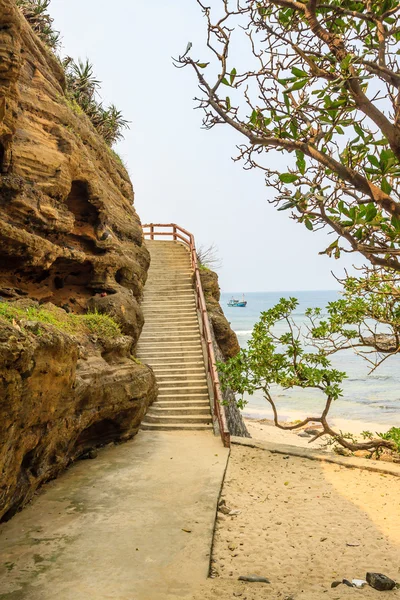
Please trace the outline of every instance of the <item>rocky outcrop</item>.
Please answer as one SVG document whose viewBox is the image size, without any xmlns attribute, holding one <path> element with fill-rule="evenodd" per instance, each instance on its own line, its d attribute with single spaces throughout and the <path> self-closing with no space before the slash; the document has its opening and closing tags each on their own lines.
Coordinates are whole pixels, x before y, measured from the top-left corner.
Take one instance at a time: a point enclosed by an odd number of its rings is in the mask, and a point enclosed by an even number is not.
<svg viewBox="0 0 400 600">
<path fill-rule="evenodd" d="M 217 361 L 223 362 L 234 356 L 239 352 L 240 348 L 236 335 L 226 318 L 219 303 L 220 297 L 220 290 L 218 282 L 218 275 L 214 272 L 208 269 L 202 268 L 200 274 L 213 336 L 214 338 L 214 349 Z M 242 437 L 250 437 L 240 412 L 237 406 L 234 393 L 229 388 L 223 392 L 225 405 L 224 406 L 228 427 L 231 435 Z"/>
<path fill-rule="evenodd" d="M 378 352 L 387 353 L 392 353 L 398 351 L 398 343 L 396 339 L 396 336 L 388 334 L 375 334 L 375 335 L 362 338 L 363 343 L 370 346 L 375 348 Z"/>
<path fill-rule="evenodd" d="M 210 320 L 213 327 L 216 339 L 223 356 L 226 359 L 233 357 L 239 352 L 240 348 L 235 332 L 231 329 L 230 324 L 227 320 L 219 303 L 220 299 L 220 290 L 218 282 L 218 275 L 214 272 L 208 269 L 202 268 L 200 272 L 202 284 Z"/>
<path fill-rule="evenodd" d="M 0 301 L 19 302 L 22 297 L 40 305 L 50 303 L 64 313 L 84 314 L 88 310 L 111 314 L 123 332 L 115 338 L 103 338 L 87 334 L 64 332 L 56 327 L 25 320 L 13 322 L 0 318 L 0 514 L 7 519 L 29 499 L 40 484 L 56 475 L 88 448 L 135 435 L 145 411 L 156 394 L 154 375 L 151 370 L 134 359 L 135 347 L 143 325 L 143 318 L 139 304 L 149 265 L 149 255 L 144 245 L 140 221 L 133 207 L 133 189 L 125 168 L 95 131 L 86 115 L 66 97 L 64 72 L 57 59 L 32 31 L 12 0 L 0 0 Z"/>
<path fill-rule="evenodd" d="M 99 338 L 94 335 L 86 336 L 70 335 L 52 326 L 30 321 L 21 321 L 19 326 L 0 322 L 0 459 L 1 471 L 0 494 L 0 521 L 8 519 L 31 498 L 37 488 L 46 481 L 55 477 L 75 459 L 94 447 L 114 441 L 125 440 L 135 435 L 148 406 L 156 396 L 153 373 L 132 357 L 132 337 Z"/>
<path fill-rule="evenodd" d="M 131 312 L 138 312 L 136 303 L 129 300 L 141 296 L 149 261 L 149 255 L 142 242 L 141 224 L 133 208 L 133 189 L 126 170 L 96 133 L 87 117 L 76 104 L 71 104 L 64 93 L 65 81 L 62 67 L 31 29 L 11 0 L 0 0 L 1 29 L 0 36 L 0 297 L 15 298 L 26 295 L 39 301 L 48 301 L 75 312 L 86 311 L 88 300 L 97 294 L 131 293 L 124 295 L 124 304 Z M 134 333 L 136 338 L 140 327 Z"/>
</svg>

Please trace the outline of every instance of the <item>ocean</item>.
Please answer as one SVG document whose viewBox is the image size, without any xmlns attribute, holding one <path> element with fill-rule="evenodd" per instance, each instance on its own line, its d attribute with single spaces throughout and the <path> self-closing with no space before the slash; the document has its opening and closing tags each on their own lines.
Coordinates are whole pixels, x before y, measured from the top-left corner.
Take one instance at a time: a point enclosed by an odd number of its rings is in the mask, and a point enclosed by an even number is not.
<svg viewBox="0 0 400 600">
<path fill-rule="evenodd" d="M 348 377 L 342 384 L 343 396 L 334 402 L 330 412 L 330 422 L 337 426 L 344 420 L 353 422 L 352 430 L 362 431 L 364 425 L 376 424 L 380 431 L 384 431 L 393 426 L 400 426 L 400 356 L 389 357 L 373 374 L 368 374 L 369 368 L 365 360 L 355 354 L 349 349 L 332 357 L 332 364 L 338 369 L 347 373 Z M 295 323 L 299 325 L 305 322 L 305 310 L 309 307 L 325 307 L 330 302 L 340 297 L 337 291 L 294 291 L 290 292 L 249 293 L 244 295 L 248 303 L 245 308 L 227 306 L 233 293 L 221 293 L 221 304 L 227 318 L 237 335 L 241 347 L 246 347 L 254 325 L 258 320 L 261 312 L 273 306 L 282 298 L 296 297 L 299 301 L 299 306 L 293 315 Z M 299 419 L 308 416 L 320 416 L 324 403 L 323 396 L 316 390 L 284 390 L 276 386 L 274 392 L 280 420 Z M 272 419 L 272 411 L 260 392 L 244 398 L 249 402 L 243 411 L 244 417 Z M 241 299 L 242 293 L 235 292 L 233 297 Z"/>
</svg>

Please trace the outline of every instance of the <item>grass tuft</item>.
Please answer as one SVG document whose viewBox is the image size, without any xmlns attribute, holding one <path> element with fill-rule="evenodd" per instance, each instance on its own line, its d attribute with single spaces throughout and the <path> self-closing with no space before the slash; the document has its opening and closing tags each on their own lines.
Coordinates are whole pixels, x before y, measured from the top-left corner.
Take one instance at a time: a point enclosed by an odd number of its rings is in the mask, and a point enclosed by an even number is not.
<svg viewBox="0 0 400 600">
<path fill-rule="evenodd" d="M 0 318 L 11 323 L 23 320 L 32 321 L 52 326 L 64 332 L 74 335 L 83 335 L 94 334 L 101 338 L 114 338 L 121 335 L 121 331 L 120 327 L 113 318 L 108 315 L 95 312 L 82 315 L 71 314 L 56 308 L 50 309 L 33 306 L 22 308 L 7 302 L 0 302 Z"/>
<path fill-rule="evenodd" d="M 121 335 L 121 331 L 120 327 L 112 317 L 106 314 L 101 314 L 97 312 L 89 313 L 84 315 L 78 316 L 90 331 L 90 332 L 99 336 L 100 337 L 112 338 L 117 337 Z"/>
</svg>

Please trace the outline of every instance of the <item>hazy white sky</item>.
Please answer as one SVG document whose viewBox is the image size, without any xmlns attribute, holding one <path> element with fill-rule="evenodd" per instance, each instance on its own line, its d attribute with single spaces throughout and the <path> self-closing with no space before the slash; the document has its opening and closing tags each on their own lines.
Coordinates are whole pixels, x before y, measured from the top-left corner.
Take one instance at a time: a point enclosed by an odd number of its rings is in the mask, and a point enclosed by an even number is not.
<svg viewBox="0 0 400 600">
<path fill-rule="evenodd" d="M 223 264 L 219 272 L 222 291 L 250 292 L 255 291 L 333 289 L 339 287 L 330 272 L 342 275 L 344 266 L 350 266 L 353 259 L 334 261 L 318 254 L 328 239 L 325 234 L 314 234 L 290 220 L 288 213 L 280 213 L 266 201 L 273 193 L 265 188 L 262 173 L 243 171 L 241 165 L 231 160 L 241 139 L 225 125 L 208 132 L 201 129 L 201 112 L 193 109 L 197 88 L 194 74 L 188 69 L 178 70 L 173 67 L 171 57 L 183 53 L 189 40 L 193 41 L 193 56 L 203 56 L 205 24 L 196 1 L 134 0 L 52 0 L 51 13 L 63 38 L 63 53 L 76 58 L 89 58 L 95 67 L 95 74 L 102 82 L 102 97 L 106 103 L 114 102 L 132 123 L 124 141 L 116 149 L 127 165 L 135 190 L 135 205 L 142 222 L 176 222 L 194 233 L 198 245 L 216 243 Z"/>
</svg>

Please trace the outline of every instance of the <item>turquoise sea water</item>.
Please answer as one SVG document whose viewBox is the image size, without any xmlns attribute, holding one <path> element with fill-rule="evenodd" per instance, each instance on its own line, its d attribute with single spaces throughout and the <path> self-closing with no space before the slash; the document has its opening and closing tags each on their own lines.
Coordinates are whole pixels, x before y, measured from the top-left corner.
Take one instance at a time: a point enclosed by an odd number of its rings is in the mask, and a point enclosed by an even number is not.
<svg viewBox="0 0 400 600">
<path fill-rule="evenodd" d="M 344 396 L 335 402 L 330 412 L 332 421 L 343 419 L 357 421 L 359 426 L 362 423 L 376 423 L 382 425 L 382 430 L 400 424 L 400 356 L 391 357 L 372 374 L 368 375 L 368 365 L 362 358 L 349 351 L 345 351 L 333 357 L 332 362 L 336 368 L 347 372 L 348 377 L 343 384 Z M 226 306 L 233 293 L 221 293 L 221 304 L 227 318 L 238 337 L 240 345 L 245 348 L 253 327 L 258 320 L 260 313 L 275 305 L 281 297 L 295 297 L 300 301 L 294 317 L 295 322 L 299 325 L 305 321 L 305 309 L 309 307 L 325 307 L 327 303 L 340 297 L 338 292 L 330 291 L 285 292 L 253 293 L 246 294 L 247 308 L 235 308 Z M 301 418 L 305 416 L 319 416 L 324 399 L 319 393 L 312 390 L 283 390 L 277 387 L 274 391 L 281 420 L 292 418 Z M 256 418 L 272 418 L 272 412 L 260 393 L 252 396 L 247 396 L 248 404 L 243 412 L 245 416 Z M 241 292 L 233 294 L 235 298 L 241 298 Z"/>
</svg>

